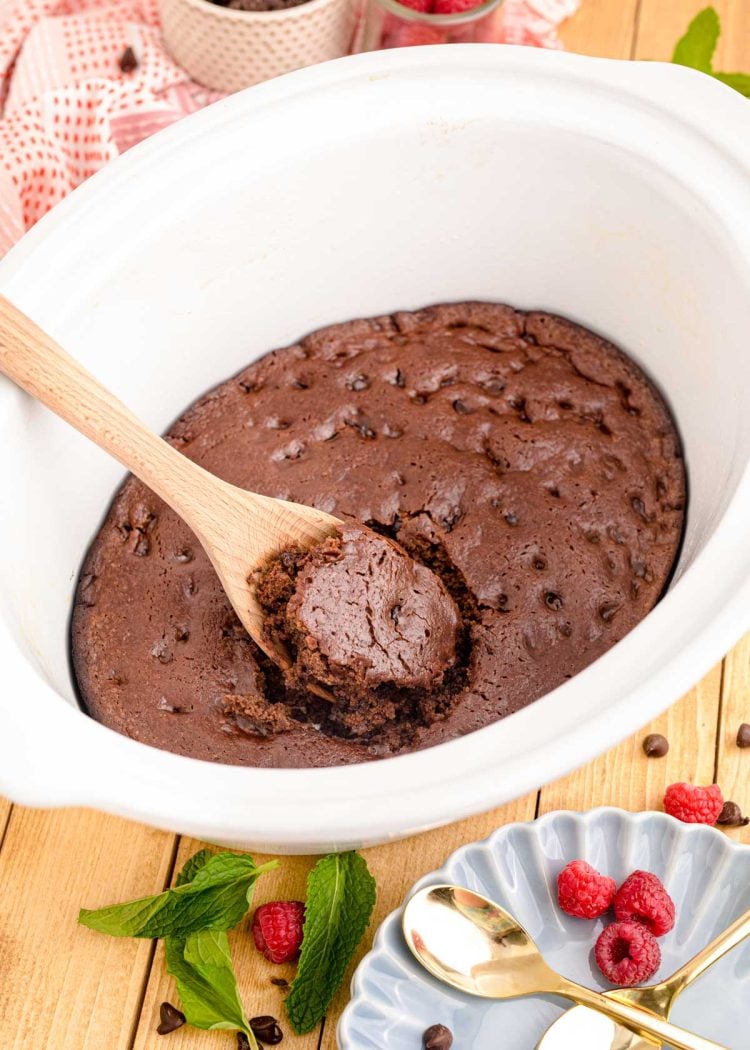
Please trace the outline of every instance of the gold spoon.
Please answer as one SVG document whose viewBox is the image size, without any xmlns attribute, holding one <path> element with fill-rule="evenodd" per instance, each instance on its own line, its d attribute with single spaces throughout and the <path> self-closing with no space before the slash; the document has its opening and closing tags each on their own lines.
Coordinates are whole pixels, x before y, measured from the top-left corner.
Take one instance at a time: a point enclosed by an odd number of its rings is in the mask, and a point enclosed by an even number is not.
<svg viewBox="0 0 750 1050">
<path fill-rule="evenodd" d="M 437 978 L 460 991 L 487 998 L 502 999 L 541 994 L 559 995 L 599 1011 L 643 1036 L 671 1044 L 679 1050 L 716 1050 L 719 1044 L 683 1030 L 633 1004 L 609 997 L 568 980 L 551 969 L 528 934 L 512 915 L 493 902 L 469 890 L 456 886 L 445 885 L 425 888 L 414 895 L 405 907 L 402 922 L 407 944 L 421 965 Z"/>
<path fill-rule="evenodd" d="M 711 966 L 733 948 L 750 935 L 750 909 L 741 916 L 712 942 L 666 980 L 651 986 L 611 990 L 605 995 L 637 1006 L 667 1019 L 677 997 Z M 538 1043 L 537 1050 L 567 1050 L 574 1046 L 584 1050 L 651 1050 L 660 1045 L 601 1015 L 594 1016 L 587 1007 L 579 1006 L 570 1009 L 553 1023 Z"/>
<path fill-rule="evenodd" d="M 342 524 L 337 518 L 310 507 L 249 492 L 224 482 L 190 460 L 146 427 L 117 399 L 20 310 L 0 294 L 0 371 L 110 454 L 146 484 L 184 519 L 204 548 L 242 624 L 256 643 L 277 663 L 288 667 L 289 655 L 271 645 L 263 632 L 263 615 L 255 594 L 252 573 L 273 555 L 293 545 L 309 546 L 331 535 Z M 330 699 L 323 689 L 310 688 Z"/>
</svg>

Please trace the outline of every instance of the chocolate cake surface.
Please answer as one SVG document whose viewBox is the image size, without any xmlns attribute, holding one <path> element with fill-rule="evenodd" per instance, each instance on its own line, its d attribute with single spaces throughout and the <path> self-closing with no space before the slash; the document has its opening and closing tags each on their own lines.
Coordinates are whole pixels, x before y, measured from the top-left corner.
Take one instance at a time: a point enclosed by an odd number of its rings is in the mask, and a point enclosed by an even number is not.
<svg viewBox="0 0 750 1050">
<path fill-rule="evenodd" d="M 312 695 L 281 674 L 246 636 L 198 542 L 184 523 L 137 479 L 124 482 L 86 556 L 76 591 L 71 652 L 82 701 L 92 715 L 120 732 L 152 745 L 209 760 L 261 766 L 318 766 L 361 761 L 426 747 L 482 727 L 526 705 L 581 670 L 623 637 L 658 601 L 678 551 L 684 516 L 685 478 L 678 437 L 664 400 L 637 366 L 608 342 L 561 317 L 471 301 L 329 326 L 266 356 L 198 400 L 168 432 L 169 442 L 210 471 L 241 487 L 319 507 L 351 524 L 361 523 L 395 541 L 418 565 L 404 558 L 399 586 L 417 587 L 409 572 L 426 565 L 455 602 L 440 639 L 421 638 L 425 660 L 408 662 L 401 682 L 390 682 L 386 655 L 369 677 L 361 665 L 362 703 L 354 685 L 336 705 Z M 345 561 L 341 548 L 315 564 L 324 575 L 297 582 L 300 566 L 312 567 L 302 554 L 268 599 L 284 598 L 288 630 L 322 632 L 338 667 L 368 621 L 337 608 L 338 624 L 325 621 L 336 602 L 328 585 Z M 346 558 L 367 560 L 371 554 L 352 540 Z M 311 648 L 304 656 L 317 674 L 323 667 Z"/>
</svg>

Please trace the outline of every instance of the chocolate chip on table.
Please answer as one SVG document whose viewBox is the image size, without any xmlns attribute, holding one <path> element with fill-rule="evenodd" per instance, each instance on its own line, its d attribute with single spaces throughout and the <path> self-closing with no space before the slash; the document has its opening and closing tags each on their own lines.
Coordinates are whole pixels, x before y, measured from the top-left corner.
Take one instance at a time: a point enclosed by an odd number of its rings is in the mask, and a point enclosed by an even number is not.
<svg viewBox="0 0 750 1050">
<path fill-rule="evenodd" d="M 732 801 L 726 801 L 717 820 L 718 825 L 730 827 L 736 827 L 747 826 L 750 822 L 750 818 L 743 816 L 740 806 L 736 803 Z"/>
<path fill-rule="evenodd" d="M 119 68 L 124 73 L 129 73 L 138 68 L 139 62 L 132 47 L 128 46 L 121 55 L 119 59 Z"/>
<path fill-rule="evenodd" d="M 750 724 L 744 723 L 739 726 L 736 741 L 737 739 L 737 746 L 742 749 L 750 747 Z"/>
<path fill-rule="evenodd" d="M 250 1044 L 247 1035 L 243 1032 L 239 1031 L 235 1034 L 237 1034 L 237 1044 L 238 1050 L 250 1050 Z"/>
<path fill-rule="evenodd" d="M 169 1002 L 162 1002 L 160 1008 L 160 1022 L 157 1028 L 157 1033 L 161 1035 L 169 1034 L 182 1026 L 186 1023 L 186 1018 L 184 1014 Z"/>
<path fill-rule="evenodd" d="M 278 977 L 271 977 L 270 981 L 274 986 L 285 989 L 289 987 L 289 983 L 287 979 Z"/>
<path fill-rule="evenodd" d="M 453 1036 L 451 1031 L 445 1026 L 441 1024 L 435 1024 L 426 1029 L 423 1035 L 423 1046 L 424 1050 L 449 1050 L 453 1043 Z"/>
<path fill-rule="evenodd" d="M 647 735 L 643 741 L 643 750 L 647 757 L 651 757 L 658 758 L 663 757 L 669 752 L 669 742 L 666 737 L 661 734 L 655 733 Z"/>
<path fill-rule="evenodd" d="M 281 1042 L 283 1038 L 283 1034 L 278 1022 L 273 1016 L 267 1015 L 262 1015 L 250 1019 L 249 1024 L 252 1031 L 256 1038 L 264 1044 L 268 1046 L 274 1046 Z"/>
</svg>

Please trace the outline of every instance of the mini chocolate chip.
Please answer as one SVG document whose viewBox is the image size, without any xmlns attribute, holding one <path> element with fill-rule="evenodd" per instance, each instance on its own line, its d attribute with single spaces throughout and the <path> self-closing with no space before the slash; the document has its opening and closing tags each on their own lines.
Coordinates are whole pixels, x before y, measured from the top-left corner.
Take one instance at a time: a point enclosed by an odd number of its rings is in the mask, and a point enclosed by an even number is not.
<svg viewBox="0 0 750 1050">
<path fill-rule="evenodd" d="M 603 621 L 609 623 L 616 614 L 619 608 L 619 604 L 615 603 L 606 603 L 600 607 L 599 614 Z"/>
<path fill-rule="evenodd" d="M 187 713 L 193 708 L 186 706 L 172 704 L 167 698 L 162 696 L 157 705 L 158 710 L 168 713 L 179 714 Z"/>
<path fill-rule="evenodd" d="M 264 1044 L 270 1046 L 274 1046 L 281 1042 L 283 1038 L 283 1034 L 278 1022 L 273 1016 L 267 1015 L 250 1018 L 249 1025 L 254 1035 Z"/>
<path fill-rule="evenodd" d="M 452 404 L 453 409 L 459 414 L 463 414 L 467 415 L 472 413 L 473 409 L 464 402 L 459 399 L 455 399 Z"/>
<path fill-rule="evenodd" d="M 631 499 L 631 505 L 635 513 L 642 518 L 646 519 L 646 513 L 644 501 L 636 496 Z"/>
<path fill-rule="evenodd" d="M 642 747 L 646 756 L 658 758 L 663 757 L 669 752 L 669 742 L 666 737 L 661 734 L 655 733 L 647 735 L 643 741 Z"/>
<path fill-rule="evenodd" d="M 518 522 L 518 516 L 513 512 L 507 512 L 504 516 L 506 523 L 511 526 L 515 526 Z"/>
<path fill-rule="evenodd" d="M 364 374 L 361 373 L 347 378 L 346 385 L 347 389 L 356 392 L 360 392 L 366 390 L 370 387 L 370 382 L 368 377 Z"/>
<path fill-rule="evenodd" d="M 414 404 L 423 405 L 427 403 L 427 396 L 420 394 L 416 394 L 411 397 Z"/>
<path fill-rule="evenodd" d="M 250 378 L 243 378 L 238 381 L 239 387 L 246 393 L 253 393 L 257 392 L 262 388 L 262 384 L 257 380 Z"/>
<path fill-rule="evenodd" d="M 345 420 L 345 425 L 355 430 L 363 439 L 370 440 L 375 438 L 376 434 L 374 430 L 366 421 L 352 420 Z"/>
<path fill-rule="evenodd" d="M 269 429 L 281 430 L 288 429 L 290 425 L 288 421 L 278 416 L 275 415 L 268 418 L 265 425 Z"/>
<path fill-rule="evenodd" d="M 189 563 L 193 560 L 194 556 L 191 550 L 187 548 L 182 548 L 175 552 L 174 557 L 177 562 L 184 564 Z"/>
<path fill-rule="evenodd" d="M 750 724 L 746 723 L 742 723 L 738 729 L 736 741 L 738 747 L 744 749 L 750 747 Z"/>
<path fill-rule="evenodd" d="M 501 394 L 505 388 L 505 384 L 502 380 L 496 379 L 491 379 L 483 383 L 483 388 L 489 393 L 495 395 Z"/>
<path fill-rule="evenodd" d="M 142 557 L 148 556 L 150 552 L 150 542 L 146 536 L 140 535 L 132 550 L 132 552 L 135 556 Z"/>
<path fill-rule="evenodd" d="M 422 1037 L 424 1050 L 450 1050 L 453 1044 L 453 1036 L 451 1031 L 445 1026 L 441 1024 L 435 1024 L 426 1029 Z"/>
<path fill-rule="evenodd" d="M 543 571 L 546 567 L 546 563 L 544 559 L 539 557 L 535 557 L 532 562 L 533 568 L 539 571 Z"/>
<path fill-rule="evenodd" d="M 162 1002 L 160 1006 L 160 1022 L 157 1028 L 157 1033 L 161 1035 L 169 1034 L 182 1026 L 186 1023 L 186 1018 L 184 1014 L 169 1002 Z"/>
<path fill-rule="evenodd" d="M 138 68 L 139 62 L 132 47 L 128 45 L 119 58 L 119 68 L 124 73 L 129 73 Z"/>
<path fill-rule="evenodd" d="M 386 422 L 383 426 L 382 432 L 385 437 L 395 439 L 403 436 L 404 431 L 400 428 L 394 426 Z"/>
<path fill-rule="evenodd" d="M 398 624 L 402 606 L 396 603 L 391 609 L 389 614 L 394 623 Z"/>
<path fill-rule="evenodd" d="M 309 389 L 311 385 L 309 381 L 300 377 L 295 377 L 290 381 L 290 386 L 294 389 L 305 390 Z"/>
<path fill-rule="evenodd" d="M 544 600 L 548 608 L 554 611 L 559 611 L 563 606 L 563 601 L 560 595 L 554 592 L 550 591 L 545 593 Z"/>
<path fill-rule="evenodd" d="M 739 805 L 732 801 L 726 801 L 717 820 L 718 825 L 733 827 L 740 827 L 750 825 L 750 818 L 744 817 Z"/>
<path fill-rule="evenodd" d="M 270 979 L 272 984 L 280 988 L 289 988 L 289 983 L 287 979 L 278 977 L 273 977 Z"/>
<path fill-rule="evenodd" d="M 397 369 L 395 373 L 390 377 L 388 381 L 393 385 L 402 389 L 405 385 L 405 380 L 403 375 L 400 369 Z"/>
<path fill-rule="evenodd" d="M 238 1050 L 250 1050 L 250 1045 L 249 1040 L 246 1034 L 242 1032 L 238 1031 L 237 1033 L 237 1044 Z"/>
</svg>

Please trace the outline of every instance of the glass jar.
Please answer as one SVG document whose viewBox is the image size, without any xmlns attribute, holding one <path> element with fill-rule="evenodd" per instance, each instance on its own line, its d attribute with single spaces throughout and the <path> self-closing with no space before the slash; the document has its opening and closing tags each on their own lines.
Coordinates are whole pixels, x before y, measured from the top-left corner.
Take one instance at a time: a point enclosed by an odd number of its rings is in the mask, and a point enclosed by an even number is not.
<svg viewBox="0 0 750 1050">
<path fill-rule="evenodd" d="M 368 51 L 421 44 L 482 42 L 498 42 L 500 38 L 500 10 L 503 0 L 487 0 L 463 11 L 448 14 L 428 12 L 413 9 L 393 0 L 366 0 L 355 51 Z"/>
</svg>

